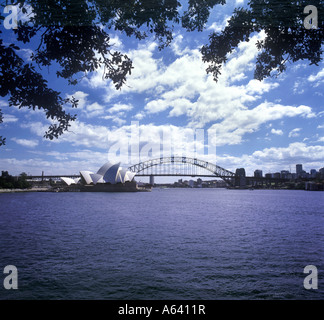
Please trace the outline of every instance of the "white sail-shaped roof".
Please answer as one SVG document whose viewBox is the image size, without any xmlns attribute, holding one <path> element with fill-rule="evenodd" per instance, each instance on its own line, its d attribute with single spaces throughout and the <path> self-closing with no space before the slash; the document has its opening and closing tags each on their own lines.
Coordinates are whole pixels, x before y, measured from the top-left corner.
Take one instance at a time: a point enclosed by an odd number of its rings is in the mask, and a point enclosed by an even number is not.
<svg viewBox="0 0 324 320">
<path fill-rule="evenodd" d="M 124 183 L 129 181 L 133 181 L 132 180 L 135 175 L 136 174 L 125 169 L 121 169 L 119 173 L 120 177 L 120 182 Z"/>
<path fill-rule="evenodd" d="M 103 183 L 104 182 L 103 177 L 102 175 L 98 174 L 90 174 L 90 176 L 94 184 L 101 183 Z"/>
<path fill-rule="evenodd" d="M 128 181 L 132 181 L 136 173 L 129 171 L 127 171 L 127 174 L 126 174 L 129 180 L 125 180 L 125 182 Z"/>
<path fill-rule="evenodd" d="M 77 184 L 78 184 L 81 179 L 82 178 L 75 178 L 73 179 L 76 185 Z"/>
<path fill-rule="evenodd" d="M 81 178 L 82 179 L 84 183 L 89 184 L 93 183 L 93 181 L 91 177 L 91 176 L 93 173 L 94 172 L 86 171 L 82 171 L 80 172 Z"/>
<path fill-rule="evenodd" d="M 61 181 L 62 179 L 64 183 L 68 185 L 68 186 L 72 184 L 76 184 L 75 180 L 70 178 L 65 177 L 61 177 Z"/>
<path fill-rule="evenodd" d="M 120 170 L 119 170 L 117 182 L 119 182 L 124 183 L 125 181 L 125 179 L 127 171 L 128 170 L 122 169 Z"/>
<path fill-rule="evenodd" d="M 109 168 L 105 173 L 103 177 L 103 180 L 107 183 L 115 184 L 117 180 L 117 174 L 119 170 L 119 167 L 120 163 L 118 163 L 109 167 Z"/>
<path fill-rule="evenodd" d="M 117 173 L 116 182 L 117 183 L 124 183 L 124 175 L 123 173 L 125 170 L 121 168 L 119 168 Z"/>
<path fill-rule="evenodd" d="M 104 176 L 109 169 L 115 164 L 113 163 L 112 163 L 108 161 L 109 162 L 107 162 L 98 170 L 97 174 L 102 175 L 100 176 Z"/>
</svg>

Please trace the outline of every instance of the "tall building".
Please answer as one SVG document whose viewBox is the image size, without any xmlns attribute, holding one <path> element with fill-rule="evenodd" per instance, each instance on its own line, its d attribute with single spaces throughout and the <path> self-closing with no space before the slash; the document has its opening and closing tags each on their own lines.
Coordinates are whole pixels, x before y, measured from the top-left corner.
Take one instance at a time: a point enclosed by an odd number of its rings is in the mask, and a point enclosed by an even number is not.
<svg viewBox="0 0 324 320">
<path fill-rule="evenodd" d="M 296 173 L 297 177 L 300 177 L 303 171 L 302 164 L 296 164 Z"/>
<path fill-rule="evenodd" d="M 245 169 L 243 168 L 240 168 L 236 169 L 236 174 L 235 172 L 236 176 L 245 177 L 246 176 Z"/>
<path fill-rule="evenodd" d="M 236 174 L 235 181 L 235 186 L 237 186 L 241 187 L 246 186 L 246 176 L 245 169 L 243 168 L 238 168 L 237 170 L 236 168 L 235 176 Z"/>
</svg>

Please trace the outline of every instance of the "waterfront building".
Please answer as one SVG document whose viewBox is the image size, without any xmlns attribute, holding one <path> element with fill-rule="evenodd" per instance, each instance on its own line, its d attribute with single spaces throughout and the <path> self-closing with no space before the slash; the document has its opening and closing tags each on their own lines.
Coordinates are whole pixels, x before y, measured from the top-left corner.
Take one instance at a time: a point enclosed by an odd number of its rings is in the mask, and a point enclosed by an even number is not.
<svg viewBox="0 0 324 320">
<path fill-rule="evenodd" d="M 254 177 L 258 178 L 262 178 L 263 177 L 263 173 L 262 170 L 258 170 L 258 169 L 254 171 Z"/>
<path fill-rule="evenodd" d="M 290 175 L 290 172 L 287 170 L 281 170 L 280 177 L 283 179 L 288 179 Z"/>
<path fill-rule="evenodd" d="M 74 179 L 69 178 L 65 177 L 61 177 L 61 180 L 68 186 L 76 184 L 89 185 L 108 184 L 112 184 L 112 185 L 120 183 L 123 184 L 127 182 L 131 182 L 136 174 L 120 167 L 120 163 L 116 163 L 106 162 L 96 173 L 89 171 L 80 171 L 80 178 Z"/>
<path fill-rule="evenodd" d="M 320 169 L 319 170 L 320 178 L 323 179 L 324 179 L 324 167 Z"/>
<path fill-rule="evenodd" d="M 311 169 L 310 172 L 310 177 L 312 178 L 316 178 L 317 174 L 317 173 L 316 169 Z"/>
</svg>

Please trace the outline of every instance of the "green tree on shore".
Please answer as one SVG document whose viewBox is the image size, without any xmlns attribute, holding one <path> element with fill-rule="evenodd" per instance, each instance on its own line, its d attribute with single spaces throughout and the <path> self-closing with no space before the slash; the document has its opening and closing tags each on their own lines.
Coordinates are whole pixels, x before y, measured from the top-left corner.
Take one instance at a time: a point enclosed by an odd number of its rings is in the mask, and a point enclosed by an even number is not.
<svg viewBox="0 0 324 320">
<path fill-rule="evenodd" d="M 2 173 L 0 177 L 0 188 L 7 189 L 26 189 L 31 188 L 31 186 L 30 182 L 27 181 L 27 174 L 23 172 L 18 177 L 14 177 L 9 174 L 8 171 L 2 171 Z"/>
</svg>

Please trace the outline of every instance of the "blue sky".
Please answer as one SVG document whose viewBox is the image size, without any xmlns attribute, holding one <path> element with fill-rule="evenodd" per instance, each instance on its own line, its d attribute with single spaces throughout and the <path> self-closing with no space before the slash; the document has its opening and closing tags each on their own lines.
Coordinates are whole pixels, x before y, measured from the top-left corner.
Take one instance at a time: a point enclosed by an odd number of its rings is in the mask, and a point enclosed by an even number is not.
<svg viewBox="0 0 324 320">
<path fill-rule="evenodd" d="M 50 124 L 43 112 L 8 107 L 8 99 L 0 97 L 0 105 L 5 118 L 0 127 L 0 134 L 7 138 L 6 145 L 0 148 L 0 168 L 14 174 L 25 172 L 32 174 L 75 174 L 82 170 L 96 171 L 108 160 L 120 160 L 125 168 L 137 161 L 140 155 L 142 160 L 160 156 L 160 147 L 163 143 L 163 155 L 167 156 L 166 150 L 173 150 L 174 154 L 192 155 L 199 142 L 193 133 L 203 132 L 205 136 L 203 153 L 195 156 L 213 161 L 215 154 L 206 154 L 209 144 L 216 145 L 216 161 L 218 165 L 233 171 L 237 168 L 244 167 L 250 176 L 255 169 L 261 169 L 264 173 L 290 169 L 294 173 L 296 163 L 302 163 L 306 171 L 324 167 L 324 106 L 323 99 L 324 77 L 324 62 L 317 66 L 310 66 L 306 60 L 287 65 L 287 71 L 278 77 L 259 81 L 253 79 L 257 50 L 254 42 L 264 36 L 262 32 L 253 36 L 250 42 L 243 43 L 230 55 L 217 84 L 205 71 L 207 65 L 202 62 L 199 48 L 207 43 L 210 32 L 224 27 L 235 6 L 244 5 L 244 1 L 232 1 L 213 10 L 205 31 L 189 33 L 180 29 L 175 30 L 173 44 L 160 52 L 157 43 L 152 37 L 140 42 L 117 33 L 111 34 L 113 49 L 126 53 L 133 61 L 134 69 L 126 84 L 120 91 L 116 91 L 111 82 L 102 79 L 103 69 L 87 75 L 75 86 L 68 86 L 66 82 L 56 77 L 54 68 L 40 70 L 52 88 L 61 92 L 63 96 L 75 96 L 79 101 L 77 112 L 77 119 L 68 132 L 55 141 L 46 140 L 43 136 Z M 130 154 L 128 147 L 134 137 L 134 131 L 139 133 L 140 154 Z M 20 51 L 21 55 L 28 58 L 34 48 L 26 46 Z M 0 27 L 8 43 L 12 38 L 12 31 Z M 123 149 L 115 155 L 116 146 Z"/>
</svg>

